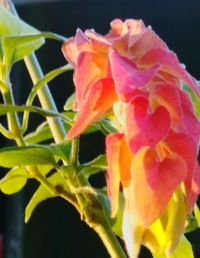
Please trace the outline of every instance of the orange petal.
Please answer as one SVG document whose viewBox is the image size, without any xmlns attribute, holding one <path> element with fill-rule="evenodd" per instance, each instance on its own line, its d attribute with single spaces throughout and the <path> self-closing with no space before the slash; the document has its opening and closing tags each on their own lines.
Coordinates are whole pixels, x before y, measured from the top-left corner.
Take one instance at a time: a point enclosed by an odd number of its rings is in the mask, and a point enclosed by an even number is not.
<svg viewBox="0 0 200 258">
<path fill-rule="evenodd" d="M 132 56 L 134 56 L 134 58 L 139 58 L 150 50 L 154 48 L 166 48 L 167 50 L 167 46 L 157 35 L 150 27 L 147 27 L 139 36 L 136 41 L 130 42 L 130 44 L 129 51 Z"/>
<path fill-rule="evenodd" d="M 118 208 L 119 188 L 120 182 L 126 185 L 130 180 L 130 170 L 131 162 L 133 157 L 128 147 L 123 134 L 111 134 L 106 137 L 106 151 L 108 163 L 108 175 L 107 179 L 108 189 L 108 193 L 110 197 L 111 201 L 112 215 L 114 216 L 116 213 Z"/>
<path fill-rule="evenodd" d="M 79 52 L 76 45 L 75 40 L 75 38 L 73 37 L 65 41 L 63 45 L 62 46 L 62 51 L 64 56 L 68 62 L 74 66 L 76 66 L 77 60 L 79 53 Z"/>
<path fill-rule="evenodd" d="M 184 160 L 179 156 L 175 154 L 170 154 L 161 162 L 160 162 L 156 153 L 154 150 L 148 147 L 144 147 L 139 151 L 134 158 L 132 166 L 132 178 L 130 188 L 132 192 L 129 197 L 131 201 L 132 198 L 132 210 L 137 212 L 139 218 L 144 226 L 147 227 L 155 221 L 164 211 L 172 195 L 180 184 L 184 179 L 186 174 L 186 168 Z"/>
<path fill-rule="evenodd" d="M 106 78 L 107 79 L 103 79 L 99 80 L 94 84 L 90 87 L 86 95 L 80 111 L 77 117 L 76 118 L 75 122 L 69 132 L 67 138 L 69 139 L 74 137 L 78 135 L 84 131 L 93 121 L 102 115 L 110 109 L 115 101 L 117 100 L 117 97 L 115 91 L 114 84 L 112 79 Z"/>
<path fill-rule="evenodd" d="M 95 53 L 86 51 L 81 53 L 78 58 L 77 67 L 75 70 L 74 77 L 74 81 L 76 88 L 76 94 L 77 108 L 80 109 L 82 105 L 83 100 L 84 102 L 85 95 L 88 89 L 93 83 L 101 78 L 104 78 L 106 75 L 107 65 L 106 61 L 105 56 Z"/>
</svg>

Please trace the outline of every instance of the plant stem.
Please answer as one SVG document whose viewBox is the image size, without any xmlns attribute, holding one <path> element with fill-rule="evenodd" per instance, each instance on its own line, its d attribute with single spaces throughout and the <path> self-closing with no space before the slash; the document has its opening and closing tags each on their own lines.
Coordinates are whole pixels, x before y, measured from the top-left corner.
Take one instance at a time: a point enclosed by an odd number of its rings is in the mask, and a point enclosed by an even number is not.
<svg viewBox="0 0 200 258">
<path fill-rule="evenodd" d="M 36 57 L 34 53 L 29 56 L 24 58 L 24 60 L 32 80 L 34 84 L 39 80 L 43 78 L 43 73 L 40 67 Z M 55 142 L 58 143 L 62 141 L 66 135 L 66 132 L 63 124 L 60 118 L 59 117 L 55 118 L 49 117 L 47 119 L 48 122 L 54 138 Z M 57 108 L 55 104 L 49 89 L 47 85 L 44 86 L 44 87 L 38 90 L 38 96 L 41 104 L 44 109 L 48 109 L 57 112 Z"/>
<path fill-rule="evenodd" d="M 84 219 L 87 224 L 92 227 L 102 240 L 109 253 L 112 258 L 127 258 L 122 248 L 117 239 L 112 231 L 108 221 L 104 213 L 104 211 L 100 201 L 97 197 L 91 194 L 86 194 L 78 193 L 77 195 L 80 207 L 83 211 Z M 37 60 L 35 54 L 33 54 L 24 58 L 24 60 L 32 80 L 34 84 L 38 81 L 43 78 L 43 73 Z M 49 117 L 47 119 L 51 130 L 56 143 L 58 143 L 62 141 L 66 135 L 66 132 L 63 123 L 59 117 L 55 118 Z M 41 104 L 44 109 L 48 109 L 57 112 L 57 108 L 47 85 L 46 85 L 38 91 L 38 96 Z M 9 123 L 11 131 L 14 135 L 16 141 L 19 146 L 25 145 L 24 139 L 21 134 L 21 130 L 16 113 L 10 111 L 9 116 Z M 72 151 L 71 155 L 70 160 L 74 165 L 76 165 L 78 153 L 78 139 L 74 139 Z M 33 174 L 36 175 L 36 178 L 48 188 L 52 194 L 56 194 L 55 189 L 51 188 L 54 187 L 46 184 L 46 178 L 41 177 L 37 177 L 37 171 L 34 171 L 34 168 L 30 167 L 29 168 Z M 5 97 L 6 103 L 14 104 L 11 88 L 9 92 Z M 12 12 L 16 13 L 15 9 L 11 2 L 9 1 Z M 83 180 L 82 185 L 84 187 L 88 185 Z"/>
</svg>

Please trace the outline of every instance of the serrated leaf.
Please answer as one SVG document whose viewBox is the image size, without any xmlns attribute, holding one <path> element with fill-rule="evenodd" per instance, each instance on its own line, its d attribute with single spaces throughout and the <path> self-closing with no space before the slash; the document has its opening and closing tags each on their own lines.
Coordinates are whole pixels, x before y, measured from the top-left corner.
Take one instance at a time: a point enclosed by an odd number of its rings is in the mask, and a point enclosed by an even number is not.
<svg viewBox="0 0 200 258">
<path fill-rule="evenodd" d="M 7 172 L 7 173 L 0 181 L 0 189 L 4 194 L 8 194 L 8 195 L 16 193 L 20 191 L 25 185 L 27 181 L 28 175 L 27 177 L 26 169 L 24 168 L 15 168 Z"/>
<path fill-rule="evenodd" d="M 48 148 L 40 146 L 28 146 L 26 147 L 12 147 L 4 148 L 0 150 L 0 166 L 10 168 L 17 166 L 38 165 L 44 165 L 51 164 L 56 167 L 56 162 L 52 154 L 49 150 Z"/>
<path fill-rule="evenodd" d="M 50 198 L 56 197 L 58 195 L 54 195 L 49 191 L 48 191 L 46 187 L 42 185 L 40 185 L 32 197 L 27 206 L 25 212 L 25 222 L 27 223 L 36 207 L 42 202 Z M 64 190 L 66 187 L 64 179 L 59 173 L 55 173 L 48 178 L 49 183 L 50 183 L 55 187 L 62 186 Z"/>
<path fill-rule="evenodd" d="M 197 117 L 200 118 L 200 99 L 192 89 L 187 85 L 183 83 L 182 86 L 183 90 L 185 90 L 190 96 L 193 103 L 195 112 Z"/>
<path fill-rule="evenodd" d="M 196 203 L 194 209 L 194 214 L 197 221 L 198 227 L 200 227 L 200 211 L 198 206 L 197 205 Z"/>
<path fill-rule="evenodd" d="M 170 258 L 194 258 L 194 256 L 193 252 L 192 247 L 189 241 L 183 236 L 178 245 L 176 249 L 172 255 L 171 254 Z M 164 254 L 152 254 L 154 258 L 169 258 Z"/>
</svg>

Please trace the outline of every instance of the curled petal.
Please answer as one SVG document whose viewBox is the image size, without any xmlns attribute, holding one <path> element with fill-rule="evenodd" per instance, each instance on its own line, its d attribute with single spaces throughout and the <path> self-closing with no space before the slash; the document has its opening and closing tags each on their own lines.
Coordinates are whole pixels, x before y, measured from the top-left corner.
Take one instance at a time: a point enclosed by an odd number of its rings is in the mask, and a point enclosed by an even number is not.
<svg viewBox="0 0 200 258">
<path fill-rule="evenodd" d="M 153 66 L 158 63 L 161 67 L 161 69 L 178 78 L 182 80 L 192 88 L 199 97 L 200 97 L 200 91 L 195 81 L 192 77 L 183 67 L 179 62 L 176 55 L 172 52 L 168 50 L 159 48 L 155 48 L 146 53 L 145 55 L 140 58 L 139 63 L 144 66 Z"/>
<path fill-rule="evenodd" d="M 134 90 L 142 87 L 148 84 L 153 78 L 158 70 L 159 66 L 160 65 L 156 65 L 149 69 L 143 69 L 145 70 L 138 69 L 134 62 L 133 62 L 129 59 L 120 55 L 119 55 L 117 51 L 111 50 L 110 52 L 109 59 L 114 82 L 115 80 L 116 90 L 120 98 L 125 101 L 129 101 L 133 96 Z"/>
<path fill-rule="evenodd" d="M 68 139 L 72 138 L 78 135 L 86 129 L 88 125 L 98 118 L 110 109 L 115 101 L 117 100 L 117 97 L 115 92 L 113 80 L 111 79 L 106 78 L 98 81 L 90 87 L 86 95 L 80 111 L 76 119 L 74 124 L 68 133 Z"/>
<path fill-rule="evenodd" d="M 129 145 L 133 153 L 136 153 L 141 147 L 146 146 L 155 147 L 156 144 L 167 135 L 170 127 L 170 117 L 168 112 L 165 108 L 161 106 L 157 107 L 153 113 L 148 112 L 148 99 L 141 97 L 137 97 L 131 102 L 133 103 L 126 104 L 125 117 L 126 117 L 125 132 Z"/>
<path fill-rule="evenodd" d="M 142 224 L 147 227 L 155 221 L 164 211 L 169 201 L 176 189 L 181 183 L 185 179 L 186 173 L 186 166 L 184 161 L 181 157 L 174 153 L 170 153 L 164 160 L 160 161 L 155 151 L 148 147 L 144 147 L 136 154 L 133 160 L 132 167 L 132 177 L 130 189 L 132 190 L 132 194 L 130 194 L 132 201 L 132 210 L 136 212 Z"/>
<path fill-rule="evenodd" d="M 74 66 L 76 66 L 77 60 L 79 53 L 78 48 L 77 50 L 77 46 L 75 42 L 75 38 L 73 37 L 64 42 L 64 44 L 62 46 L 62 52 L 65 58 L 68 62 Z"/>
<path fill-rule="evenodd" d="M 96 81 L 101 78 L 106 77 L 106 68 L 107 70 L 105 57 L 96 53 L 86 51 L 81 53 L 78 58 L 77 67 L 74 74 L 74 81 L 76 88 L 76 93 L 77 109 L 80 109 L 84 100 L 87 91 L 90 86 Z"/>
</svg>

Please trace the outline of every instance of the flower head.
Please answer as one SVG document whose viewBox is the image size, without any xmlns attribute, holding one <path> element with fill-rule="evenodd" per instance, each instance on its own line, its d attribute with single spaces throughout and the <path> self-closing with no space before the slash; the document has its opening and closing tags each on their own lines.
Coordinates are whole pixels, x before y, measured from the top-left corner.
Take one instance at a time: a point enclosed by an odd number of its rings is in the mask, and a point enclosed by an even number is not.
<svg viewBox="0 0 200 258">
<path fill-rule="evenodd" d="M 108 175 L 107 180 L 108 192 L 111 202 L 111 212 L 114 217 L 119 209 L 118 201 L 121 188 L 125 198 L 125 204 L 123 224 L 123 234 L 130 257 L 137 257 L 141 243 L 147 246 L 152 252 L 165 254 L 168 258 L 175 249 L 184 230 L 186 219 L 192 211 L 200 190 L 200 170 L 197 160 L 200 132 L 200 123 L 196 117 L 191 100 L 187 94 L 183 91 L 181 85 L 183 81 L 200 97 L 200 92 L 194 79 L 185 69 L 176 56 L 156 34 L 150 27 L 146 27 L 141 20 L 127 20 L 123 22 L 117 18 L 111 24 L 111 30 L 104 37 L 93 30 L 88 30 L 84 33 L 79 29 L 75 36 L 65 42 L 62 49 L 65 57 L 74 67 L 74 81 L 76 89 L 76 102 L 74 108 L 78 114 L 67 138 L 72 138 L 80 134 L 95 120 L 106 115 L 108 111 L 112 110 L 118 125 L 118 133 L 108 135 L 106 139 L 106 151 L 108 163 Z M 177 226 L 173 226 L 176 220 Z"/>
</svg>

